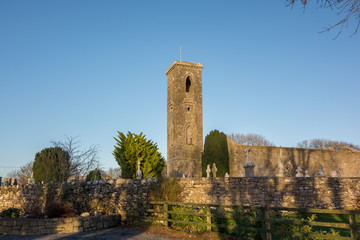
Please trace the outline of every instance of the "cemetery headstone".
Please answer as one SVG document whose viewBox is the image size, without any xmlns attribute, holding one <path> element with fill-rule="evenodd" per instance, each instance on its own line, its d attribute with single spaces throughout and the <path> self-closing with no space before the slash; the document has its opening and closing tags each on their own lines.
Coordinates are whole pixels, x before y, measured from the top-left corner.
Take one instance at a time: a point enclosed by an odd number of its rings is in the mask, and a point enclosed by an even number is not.
<svg viewBox="0 0 360 240">
<path fill-rule="evenodd" d="M 216 169 L 216 165 L 217 164 L 213 163 L 212 174 L 213 172 L 213 177 L 216 177 L 217 167 Z"/>
<path fill-rule="evenodd" d="M 297 173 L 296 172 L 296 177 L 303 177 L 302 170 L 299 166 L 296 171 Z"/>
<path fill-rule="evenodd" d="M 249 153 L 251 149 L 249 148 L 246 149 L 247 155 L 247 160 L 243 166 L 245 170 L 245 177 L 254 177 L 254 170 L 255 164 L 250 160 Z"/>
<path fill-rule="evenodd" d="M 206 171 L 207 177 L 208 179 L 210 177 L 211 169 L 210 168 L 210 164 L 208 164 L 207 167 Z"/>
<path fill-rule="evenodd" d="M 142 173 L 140 168 L 140 164 L 141 164 L 139 160 L 137 169 L 136 174 L 136 179 L 142 179 Z"/>
</svg>

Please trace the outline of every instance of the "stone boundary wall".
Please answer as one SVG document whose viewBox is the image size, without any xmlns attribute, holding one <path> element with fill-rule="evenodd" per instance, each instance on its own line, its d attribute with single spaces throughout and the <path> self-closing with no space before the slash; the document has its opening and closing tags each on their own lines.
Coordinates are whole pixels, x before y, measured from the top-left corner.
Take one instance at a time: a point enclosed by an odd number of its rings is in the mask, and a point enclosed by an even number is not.
<svg viewBox="0 0 360 240">
<path fill-rule="evenodd" d="M 98 212 L 104 212 L 108 214 L 121 214 L 125 220 L 127 214 L 131 215 L 137 201 L 142 201 L 148 198 L 148 188 L 151 182 L 146 180 L 140 180 L 118 179 L 118 180 L 87 182 L 76 182 L 60 184 L 59 183 L 41 184 L 36 184 L 9 186 L 4 186 L 0 187 L 0 211 L 13 207 L 24 209 L 28 213 L 44 214 L 46 204 L 52 202 L 58 195 L 60 191 L 63 194 L 62 201 L 66 203 L 72 203 L 77 215 L 79 215 L 84 212 L 90 212 L 93 216 Z"/>
<path fill-rule="evenodd" d="M 340 150 L 323 150 L 315 149 L 293 148 L 281 147 L 259 146 L 249 146 L 251 150 L 249 155 L 251 160 L 255 165 L 255 176 L 282 177 L 288 177 L 287 172 L 288 164 L 291 163 L 290 171 L 292 176 L 295 176 L 297 167 L 300 167 L 303 171 L 308 170 L 310 176 L 312 177 L 319 172 L 320 163 L 324 168 L 323 170 L 327 177 L 332 177 L 332 172 L 336 171 L 340 177 L 360 177 L 360 151 L 347 148 Z M 245 177 L 243 166 L 247 158 L 245 151 L 248 146 L 237 144 L 229 138 L 227 138 L 229 155 L 229 173 L 230 177 Z"/>
<path fill-rule="evenodd" d="M 302 177 L 298 178 L 288 177 L 254 177 L 252 178 L 179 178 L 179 182 L 184 188 L 182 195 L 183 202 L 243 205 L 312 208 L 347 209 L 360 209 L 357 202 L 360 197 L 360 178 L 326 178 Z M 127 215 L 133 214 L 137 202 L 148 200 L 150 181 L 143 180 L 129 180 L 122 179 L 114 181 L 105 181 L 90 183 L 85 182 L 64 184 L 61 188 L 59 184 L 33 185 L 0 187 L 0 211 L 13 207 L 27 209 L 28 213 L 32 207 L 38 211 L 43 211 L 47 202 L 51 202 L 59 191 L 63 192 L 63 202 L 71 202 L 77 210 L 76 214 L 80 215 L 83 212 L 89 212 L 94 215 L 98 212 L 103 212 L 109 214 L 121 214 L 124 221 Z"/>
<path fill-rule="evenodd" d="M 27 235 L 43 234 L 64 233 L 76 233 L 86 231 L 95 230 L 99 230 L 112 227 L 118 226 L 121 220 L 120 215 L 104 215 L 102 216 L 96 216 L 75 218 L 71 218 L 41 219 L 22 219 L 0 218 L 0 234 Z"/>
<path fill-rule="evenodd" d="M 184 202 L 205 203 L 232 205 L 243 205 L 263 207 L 283 207 L 306 208 L 347 209 L 360 210 L 360 178 L 331 178 L 321 177 L 317 178 L 313 177 L 280 177 L 253 177 L 251 178 L 209 178 L 195 179 L 187 178 L 181 179 L 180 183 L 184 186 L 184 191 L 182 195 Z"/>
</svg>

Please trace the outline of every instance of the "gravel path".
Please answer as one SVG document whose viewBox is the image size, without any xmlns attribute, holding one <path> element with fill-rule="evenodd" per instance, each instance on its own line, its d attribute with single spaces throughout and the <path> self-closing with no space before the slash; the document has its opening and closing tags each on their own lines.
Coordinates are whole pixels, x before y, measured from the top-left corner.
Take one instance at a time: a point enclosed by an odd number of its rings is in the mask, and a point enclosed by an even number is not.
<svg viewBox="0 0 360 240">
<path fill-rule="evenodd" d="M 85 232 L 73 234 L 61 234 L 39 235 L 30 235 L 26 236 L 10 235 L 0 235 L 0 240 L 31 240 L 35 239 L 44 240 L 48 240 L 85 239 L 115 239 L 126 240 L 124 239 L 131 240 L 174 240 L 175 238 L 164 237 L 152 234 L 147 233 L 140 230 L 131 229 L 125 228 L 114 228 L 112 229 L 101 230 L 95 231 Z"/>
</svg>

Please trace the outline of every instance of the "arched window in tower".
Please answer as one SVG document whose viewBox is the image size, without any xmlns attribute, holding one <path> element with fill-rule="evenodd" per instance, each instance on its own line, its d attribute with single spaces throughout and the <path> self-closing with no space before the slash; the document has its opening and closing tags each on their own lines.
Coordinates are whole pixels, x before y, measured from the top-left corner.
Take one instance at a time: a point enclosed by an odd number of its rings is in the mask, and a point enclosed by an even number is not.
<svg viewBox="0 0 360 240">
<path fill-rule="evenodd" d="M 191 125 L 188 125 L 186 128 L 186 144 L 188 145 L 192 145 L 193 143 L 193 133 Z"/>
<path fill-rule="evenodd" d="M 189 75 L 186 79 L 186 92 L 190 92 L 191 86 L 191 81 Z"/>
</svg>

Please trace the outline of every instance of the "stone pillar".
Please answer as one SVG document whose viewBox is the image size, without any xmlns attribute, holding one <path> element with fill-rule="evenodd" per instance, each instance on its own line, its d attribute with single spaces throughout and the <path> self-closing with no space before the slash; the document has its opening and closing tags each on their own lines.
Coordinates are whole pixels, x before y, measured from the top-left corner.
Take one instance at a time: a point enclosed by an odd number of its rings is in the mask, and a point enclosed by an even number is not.
<svg viewBox="0 0 360 240">
<path fill-rule="evenodd" d="M 246 162 L 243 166 L 245 170 L 245 177 L 254 177 L 254 170 L 255 164 L 249 160 L 249 161 Z"/>
</svg>

